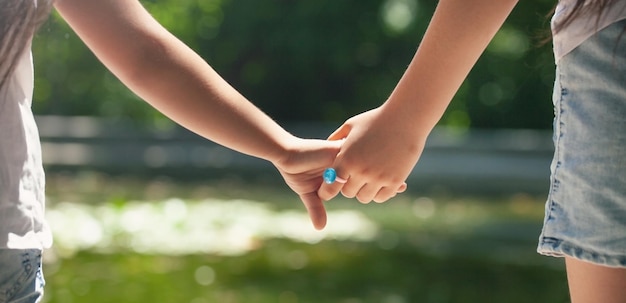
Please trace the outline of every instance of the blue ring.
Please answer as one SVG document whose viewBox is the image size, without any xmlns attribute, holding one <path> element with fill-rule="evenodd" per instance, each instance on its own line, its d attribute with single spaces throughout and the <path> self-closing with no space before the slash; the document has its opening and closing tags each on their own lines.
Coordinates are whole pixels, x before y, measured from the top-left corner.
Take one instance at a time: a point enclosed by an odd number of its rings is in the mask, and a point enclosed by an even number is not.
<svg viewBox="0 0 626 303">
<path fill-rule="evenodd" d="M 326 184 L 330 184 L 334 183 L 337 177 L 337 175 L 335 169 L 331 168 L 328 168 L 324 170 L 323 177 L 324 181 Z"/>
</svg>

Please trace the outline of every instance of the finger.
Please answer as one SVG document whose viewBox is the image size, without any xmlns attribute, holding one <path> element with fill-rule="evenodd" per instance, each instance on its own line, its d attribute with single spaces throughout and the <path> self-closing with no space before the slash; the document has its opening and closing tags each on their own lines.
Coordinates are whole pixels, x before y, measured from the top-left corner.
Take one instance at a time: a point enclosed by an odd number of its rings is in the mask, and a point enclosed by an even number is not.
<svg viewBox="0 0 626 303">
<path fill-rule="evenodd" d="M 362 203 L 366 204 L 372 201 L 379 191 L 378 187 L 372 184 L 365 184 L 359 191 L 356 196 L 357 200 Z"/>
<path fill-rule="evenodd" d="M 327 220 L 327 214 L 324 205 L 322 201 L 315 192 L 305 194 L 301 194 L 300 198 L 306 208 L 312 223 L 315 229 L 322 230 L 326 226 Z"/>
<path fill-rule="evenodd" d="M 391 187 L 382 187 L 378 192 L 373 199 L 376 203 L 382 203 L 396 196 L 398 192 L 399 191 L 395 190 Z"/>
<path fill-rule="evenodd" d="M 404 182 L 404 183 L 400 185 L 396 191 L 396 193 L 401 193 L 405 192 L 408 186 L 406 182 Z"/>
<path fill-rule="evenodd" d="M 346 138 L 349 134 L 352 128 L 352 127 L 346 124 L 343 124 L 343 125 L 332 133 L 328 138 L 328 140 L 334 141 L 336 140 L 340 140 Z"/>
<path fill-rule="evenodd" d="M 318 190 L 318 196 L 325 201 L 327 201 L 335 197 L 342 189 L 344 185 L 348 180 L 342 177 L 341 173 L 339 173 L 333 169 L 331 175 L 335 177 L 330 179 L 332 183 L 326 183 L 326 169 L 324 172 L 324 176 L 325 182 L 323 182 Z"/>
<path fill-rule="evenodd" d="M 318 188 L 317 195 L 324 201 L 328 201 L 332 199 L 340 193 L 342 189 L 344 184 L 343 183 L 335 182 L 331 184 L 328 184 L 323 182 L 319 189 Z"/>
<path fill-rule="evenodd" d="M 366 184 L 363 182 L 359 182 L 355 179 L 351 178 L 343 187 L 341 191 L 343 195 L 347 198 L 355 198 L 361 189 Z"/>
</svg>

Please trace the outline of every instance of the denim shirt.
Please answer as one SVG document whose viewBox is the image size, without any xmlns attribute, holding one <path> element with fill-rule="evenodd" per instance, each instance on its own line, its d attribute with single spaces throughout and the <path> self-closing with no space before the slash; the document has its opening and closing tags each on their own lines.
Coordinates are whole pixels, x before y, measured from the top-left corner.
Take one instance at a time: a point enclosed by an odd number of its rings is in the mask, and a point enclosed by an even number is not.
<svg viewBox="0 0 626 303">
<path fill-rule="evenodd" d="M 556 64 L 564 56 L 578 46 L 588 38 L 597 32 L 619 20 L 626 19 L 626 1 L 622 0 L 616 0 L 611 6 L 606 8 L 600 17 L 593 14 L 583 14 L 578 17 L 568 26 L 564 28 L 558 33 L 553 33 L 553 48 Z M 551 22 L 553 30 L 557 23 L 567 16 L 576 3 L 576 0 L 560 0 L 558 4 Z"/>
<path fill-rule="evenodd" d="M 26 51 L 21 55 L 14 71 L 0 90 L 0 248 L 19 249 L 37 248 L 41 249 L 50 247 L 52 240 L 51 233 L 45 221 L 44 213 L 45 205 L 45 195 L 44 190 L 45 184 L 41 149 L 38 132 L 31 108 L 33 91 L 33 63 L 29 46 Z"/>
</svg>

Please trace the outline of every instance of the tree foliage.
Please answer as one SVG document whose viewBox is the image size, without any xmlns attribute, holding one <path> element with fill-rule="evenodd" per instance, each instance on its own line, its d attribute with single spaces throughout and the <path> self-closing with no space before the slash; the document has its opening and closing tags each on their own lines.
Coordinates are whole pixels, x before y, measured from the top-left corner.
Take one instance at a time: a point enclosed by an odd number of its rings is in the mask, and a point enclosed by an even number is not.
<svg viewBox="0 0 626 303">
<path fill-rule="evenodd" d="M 162 24 L 201 55 L 230 83 L 268 114 L 281 122 L 298 121 L 321 121 L 340 123 L 351 116 L 379 105 L 388 97 L 414 54 L 436 5 L 435 0 L 317 0 L 313 1 L 279 0 L 267 1 L 249 0 L 143 0 L 143 4 Z M 441 122 L 446 125 L 488 128 L 549 128 L 553 118 L 550 99 L 554 68 L 549 45 L 539 46 L 536 36 L 547 31 L 548 24 L 546 16 L 553 4 L 553 0 L 533 0 L 520 3 L 463 85 Z M 39 114 L 74 115 L 92 115 L 114 117 L 128 117 L 148 123 L 167 121 L 163 117 L 120 84 L 93 56 L 60 17 L 54 14 L 37 36 L 33 47 L 36 64 L 35 112 Z"/>
</svg>

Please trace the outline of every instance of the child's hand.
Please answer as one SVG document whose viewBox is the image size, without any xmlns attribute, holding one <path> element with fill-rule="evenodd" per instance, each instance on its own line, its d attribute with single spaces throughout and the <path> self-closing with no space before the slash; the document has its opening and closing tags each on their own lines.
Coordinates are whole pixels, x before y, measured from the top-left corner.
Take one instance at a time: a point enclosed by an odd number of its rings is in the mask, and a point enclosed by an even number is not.
<svg viewBox="0 0 626 303">
<path fill-rule="evenodd" d="M 336 170 L 337 176 L 347 180 L 344 184 L 337 182 L 330 184 L 323 184 L 318 192 L 319 197 L 325 200 L 330 200 L 341 191 L 343 195 L 349 198 L 356 197 L 361 203 L 369 203 L 370 201 L 383 202 L 393 197 L 407 188 L 405 181 L 415 165 L 423 150 L 426 138 L 420 138 L 420 131 L 412 127 L 412 120 L 403 118 L 401 113 L 386 112 L 380 107 L 356 116 L 348 120 L 328 138 L 332 140 L 345 139 L 338 155 L 332 167 Z"/>
<path fill-rule="evenodd" d="M 324 170 L 332 165 L 341 145 L 342 141 L 308 140 L 296 138 L 287 153 L 286 157 L 274 164 L 277 168 L 290 188 L 297 193 L 304 204 L 309 214 L 314 227 L 319 230 L 323 229 L 326 225 L 327 219 L 326 211 L 322 201 L 317 192 L 323 182 L 322 175 Z"/>
</svg>

